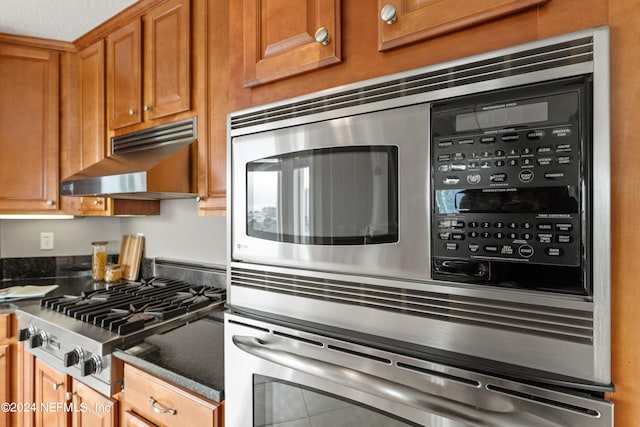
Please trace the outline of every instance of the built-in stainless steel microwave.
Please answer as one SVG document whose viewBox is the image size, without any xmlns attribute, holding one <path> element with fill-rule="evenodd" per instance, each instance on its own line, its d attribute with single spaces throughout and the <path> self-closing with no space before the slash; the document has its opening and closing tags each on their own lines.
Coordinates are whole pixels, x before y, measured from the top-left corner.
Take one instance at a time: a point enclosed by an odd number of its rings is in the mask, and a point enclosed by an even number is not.
<svg viewBox="0 0 640 427">
<path fill-rule="evenodd" d="M 233 307 L 284 316 L 386 338 L 429 349 L 457 353 L 531 369 L 532 376 L 552 377 L 556 380 L 599 385 L 609 384 L 609 120 L 608 29 L 597 28 L 346 86 L 231 114 L 229 118 L 229 302 Z"/>
</svg>

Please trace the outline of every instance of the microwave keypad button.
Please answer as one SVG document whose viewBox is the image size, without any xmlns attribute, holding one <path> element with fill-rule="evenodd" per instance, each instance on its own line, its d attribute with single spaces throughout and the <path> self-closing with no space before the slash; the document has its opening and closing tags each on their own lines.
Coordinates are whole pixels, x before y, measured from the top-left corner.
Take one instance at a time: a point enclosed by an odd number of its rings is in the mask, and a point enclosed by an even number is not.
<svg viewBox="0 0 640 427">
<path fill-rule="evenodd" d="M 509 163 L 510 166 L 514 166 L 518 165 L 518 160 L 516 159 L 510 159 L 508 163 Z"/>
<path fill-rule="evenodd" d="M 503 255 L 513 255 L 514 253 L 514 249 L 512 245 L 502 245 L 500 248 L 500 254 Z"/>
<path fill-rule="evenodd" d="M 533 164 L 533 159 L 529 158 L 526 158 L 522 159 L 522 165 L 525 166 L 529 166 Z"/>
<path fill-rule="evenodd" d="M 471 152 L 473 153 L 469 153 L 469 159 L 479 159 L 480 157 L 480 155 L 476 152 Z"/>
<path fill-rule="evenodd" d="M 455 154 L 454 152 L 453 159 L 455 161 L 460 161 L 465 159 L 466 158 L 465 154 L 460 152 L 456 152 Z"/>
<path fill-rule="evenodd" d="M 555 225 L 555 229 L 558 231 L 564 232 L 568 232 L 572 230 L 573 229 L 573 225 L 570 223 L 556 223 Z"/>
<path fill-rule="evenodd" d="M 455 243 L 449 242 L 445 244 L 445 249 L 449 251 L 456 251 L 458 248 L 458 243 Z"/>
<path fill-rule="evenodd" d="M 565 175 L 564 172 L 560 171 L 555 171 L 557 172 L 548 172 L 544 174 L 544 178 L 548 180 L 555 180 L 564 178 Z"/>
<path fill-rule="evenodd" d="M 566 165 L 571 164 L 572 159 L 571 156 L 559 156 L 557 160 L 558 164 L 562 165 Z"/>
<path fill-rule="evenodd" d="M 545 252 L 548 256 L 559 257 L 563 255 L 563 251 L 561 248 L 549 247 L 550 248 L 546 248 Z"/>
<path fill-rule="evenodd" d="M 450 169 L 453 171 L 462 171 L 466 170 L 467 166 L 468 165 L 462 164 L 455 163 L 457 164 L 452 164 L 450 165 Z"/>
<path fill-rule="evenodd" d="M 556 147 L 556 152 L 568 152 L 572 151 L 572 148 L 570 144 L 558 144 Z"/>
<path fill-rule="evenodd" d="M 498 253 L 499 249 L 500 248 L 496 245 L 485 245 L 484 247 L 484 251 L 488 253 Z"/>
<path fill-rule="evenodd" d="M 545 158 L 538 158 L 537 161 L 538 165 L 543 166 L 547 166 L 552 164 L 552 158 L 548 157 L 543 157 Z"/>
<path fill-rule="evenodd" d="M 456 240 L 460 241 L 465 239 L 465 235 L 462 233 L 452 233 L 451 236 L 451 240 Z"/>
<path fill-rule="evenodd" d="M 512 156 L 519 155 L 519 150 L 514 148 L 509 150 L 509 155 Z"/>
<path fill-rule="evenodd" d="M 449 240 L 451 235 L 451 233 L 449 232 L 443 232 L 439 233 L 439 239 L 442 240 Z"/>
<path fill-rule="evenodd" d="M 540 146 L 542 147 L 538 147 L 536 151 L 537 151 L 538 154 L 549 153 L 553 152 L 552 151 L 551 147 L 547 146 Z"/>
<path fill-rule="evenodd" d="M 560 234 L 556 236 L 556 242 L 559 243 L 567 244 L 572 242 L 573 241 L 573 237 L 570 235 Z"/>
<path fill-rule="evenodd" d="M 467 233 L 468 237 L 471 238 L 477 238 L 479 235 L 480 234 L 476 231 L 471 231 Z"/>
<path fill-rule="evenodd" d="M 450 224 L 451 227 L 455 229 L 460 229 L 464 228 L 465 224 L 463 221 L 456 220 L 452 220 Z"/>
<path fill-rule="evenodd" d="M 521 236 L 522 239 L 525 240 L 529 240 L 533 238 L 531 237 L 533 237 L 531 233 L 523 233 Z"/>
<path fill-rule="evenodd" d="M 501 140 L 504 142 L 509 142 L 518 141 L 519 139 L 519 134 L 515 133 L 511 133 L 509 134 L 505 134 L 501 136 Z"/>
<path fill-rule="evenodd" d="M 521 182 L 526 183 L 531 182 L 534 178 L 534 173 L 530 170 L 522 170 L 519 174 L 519 179 Z"/>
<path fill-rule="evenodd" d="M 495 162 L 495 166 L 498 167 L 503 167 L 505 165 L 505 161 L 503 160 L 498 160 Z"/>
<path fill-rule="evenodd" d="M 480 183 L 482 178 L 480 174 L 469 174 L 467 177 L 467 182 L 470 184 L 478 184 Z"/>
<path fill-rule="evenodd" d="M 485 222 L 487 221 L 483 222 L 479 225 L 483 228 L 489 228 L 493 225 L 489 222 Z"/>
<path fill-rule="evenodd" d="M 522 154 L 524 155 L 528 155 L 533 153 L 533 149 L 529 147 L 525 148 L 524 147 Z"/>
<path fill-rule="evenodd" d="M 505 224 L 501 222 L 496 222 L 494 225 L 494 227 L 499 229 L 504 228 Z"/>
<path fill-rule="evenodd" d="M 537 236 L 537 240 L 541 243 L 547 244 L 552 243 L 552 240 L 553 236 L 554 235 L 545 233 L 543 234 L 538 234 Z"/>
<path fill-rule="evenodd" d="M 505 173 L 495 173 L 497 174 L 492 174 L 490 177 L 490 181 L 493 182 L 505 182 L 507 179 L 507 174 Z"/>
<path fill-rule="evenodd" d="M 448 176 L 443 179 L 443 183 L 446 185 L 454 185 L 459 183 L 460 179 L 456 176 Z"/>
<path fill-rule="evenodd" d="M 545 134 L 546 133 L 542 130 L 537 130 L 533 131 L 529 131 L 527 134 L 527 138 L 530 140 L 538 140 L 544 138 Z"/>
<path fill-rule="evenodd" d="M 566 137 L 571 135 L 572 133 L 572 129 L 568 128 L 559 128 L 552 130 L 552 132 L 553 136 L 558 137 Z"/>
<path fill-rule="evenodd" d="M 483 168 L 489 168 L 491 167 L 490 162 L 486 161 L 484 161 L 480 163 L 480 167 Z"/>
<path fill-rule="evenodd" d="M 494 234 L 494 238 L 499 239 L 503 239 L 505 236 L 505 234 L 501 232 L 498 232 Z"/>
<path fill-rule="evenodd" d="M 474 139 L 460 139 L 459 141 L 458 139 L 458 144 L 461 145 L 470 145 L 475 143 Z"/>
<path fill-rule="evenodd" d="M 438 221 L 438 227 L 441 228 L 449 228 L 451 225 L 451 221 L 449 220 L 442 220 Z"/>
<path fill-rule="evenodd" d="M 492 153 L 488 151 L 484 151 L 481 153 L 481 157 L 483 158 L 487 158 L 492 156 Z"/>
<path fill-rule="evenodd" d="M 438 147 L 441 148 L 445 148 L 452 147 L 453 145 L 453 141 L 442 141 L 438 143 Z"/>
<path fill-rule="evenodd" d="M 481 235 L 482 238 L 487 239 L 491 238 L 492 236 L 493 235 L 489 232 L 482 232 Z"/>
<path fill-rule="evenodd" d="M 540 223 L 536 225 L 538 230 L 546 231 L 550 231 L 553 229 L 553 225 L 550 223 Z"/>
<path fill-rule="evenodd" d="M 498 157 L 504 157 L 506 153 L 505 152 L 504 150 L 496 150 L 495 152 L 495 156 Z"/>
<path fill-rule="evenodd" d="M 480 165 L 476 162 L 469 162 L 468 167 L 470 169 L 477 169 L 479 166 Z"/>
<path fill-rule="evenodd" d="M 522 228 L 525 229 L 531 229 L 533 226 L 533 224 L 529 222 L 526 222 L 522 224 Z"/>
<path fill-rule="evenodd" d="M 450 162 L 451 160 L 451 154 L 441 154 L 443 155 L 438 155 L 438 162 L 442 163 L 443 162 Z"/>
<path fill-rule="evenodd" d="M 448 172 L 450 168 L 450 166 L 448 165 L 442 165 L 438 166 L 438 171 L 441 172 Z"/>
<path fill-rule="evenodd" d="M 521 257 L 527 258 L 531 257 L 534 253 L 534 251 L 532 247 L 528 245 L 523 245 L 518 248 L 518 252 Z"/>
<path fill-rule="evenodd" d="M 471 222 L 467 222 L 469 223 L 467 224 L 469 228 L 477 228 L 479 225 L 479 223 L 475 221 L 469 221 Z"/>
<path fill-rule="evenodd" d="M 496 139 L 495 136 L 486 136 L 480 138 L 480 142 L 484 144 L 493 143 L 497 140 Z"/>
<path fill-rule="evenodd" d="M 507 236 L 509 239 L 514 240 L 518 238 L 518 234 L 516 233 L 508 233 Z"/>
<path fill-rule="evenodd" d="M 518 227 L 518 223 L 514 222 L 511 222 L 507 224 L 507 227 L 511 229 L 517 229 Z"/>
<path fill-rule="evenodd" d="M 469 251 L 473 253 L 477 253 L 478 252 L 480 247 L 479 244 L 475 243 L 470 243 L 468 246 Z"/>
</svg>

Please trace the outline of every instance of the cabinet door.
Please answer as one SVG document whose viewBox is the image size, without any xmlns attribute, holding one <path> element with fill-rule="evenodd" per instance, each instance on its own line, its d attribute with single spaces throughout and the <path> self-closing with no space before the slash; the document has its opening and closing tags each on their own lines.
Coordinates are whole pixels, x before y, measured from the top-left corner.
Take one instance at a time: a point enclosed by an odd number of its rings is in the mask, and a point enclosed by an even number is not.
<svg viewBox="0 0 640 427">
<path fill-rule="evenodd" d="M 16 400 L 10 399 L 10 374 L 9 349 L 9 345 L 0 345 L 0 402 L 11 402 Z M 9 417 L 10 413 L 3 410 L 0 414 L 0 426 L 9 426 Z"/>
<path fill-rule="evenodd" d="M 3 100 L 0 104 L 0 211 L 11 212 L 39 212 L 56 210 L 58 206 L 58 195 L 59 167 L 58 154 L 59 134 L 58 130 L 59 110 L 59 56 L 57 52 L 42 49 L 5 45 L 0 45 L 0 93 Z"/>
<path fill-rule="evenodd" d="M 69 423 L 69 416 L 70 412 L 64 409 L 66 393 L 68 390 L 68 381 L 66 375 L 55 370 L 36 358 L 35 373 L 35 403 L 38 409 L 35 414 L 36 422 L 36 427 L 66 427 Z M 45 411 L 44 407 L 48 408 Z"/>
<path fill-rule="evenodd" d="M 157 425 L 151 422 L 140 416 L 134 412 L 130 411 L 125 411 L 122 418 L 123 420 L 123 427 L 157 427 Z"/>
<path fill-rule="evenodd" d="M 378 28 L 379 40 L 379 50 L 382 51 L 451 32 L 482 23 L 546 3 L 551 0 L 486 0 L 481 2 L 462 0 L 406 0 L 402 1 L 378 0 L 379 20 Z"/>
<path fill-rule="evenodd" d="M 286 0 L 244 0 L 244 29 L 245 51 L 244 57 L 245 77 L 245 86 L 249 87 L 312 70 L 341 61 L 340 14 L 340 0 L 304 0 L 293 2 Z M 326 31 L 327 39 L 320 42 L 316 41 L 316 33 L 323 27 Z"/>
<path fill-rule="evenodd" d="M 105 119 L 105 50 L 104 41 L 101 40 L 79 53 L 79 75 L 78 96 L 80 120 L 80 136 L 79 140 L 81 157 L 80 168 L 83 169 L 97 162 L 105 157 L 107 153 L 107 145 Z M 107 210 L 106 199 L 97 197 L 80 197 L 80 210 L 82 214 L 105 214 Z"/>
<path fill-rule="evenodd" d="M 174 0 L 163 4 L 153 9 L 144 16 L 144 31 L 145 35 L 144 52 L 145 57 L 144 66 L 144 103 L 143 107 L 145 119 L 153 119 L 189 110 L 191 105 L 190 31 L 190 0 Z"/>
<path fill-rule="evenodd" d="M 71 402 L 74 409 L 72 417 L 72 427 L 115 427 L 117 418 L 117 407 L 116 402 L 106 397 L 87 386 L 77 381 L 73 381 Z"/>
<path fill-rule="evenodd" d="M 142 83 L 141 21 L 136 19 L 107 36 L 107 100 L 108 122 L 110 129 L 116 129 L 142 122 L 141 105 Z"/>
</svg>

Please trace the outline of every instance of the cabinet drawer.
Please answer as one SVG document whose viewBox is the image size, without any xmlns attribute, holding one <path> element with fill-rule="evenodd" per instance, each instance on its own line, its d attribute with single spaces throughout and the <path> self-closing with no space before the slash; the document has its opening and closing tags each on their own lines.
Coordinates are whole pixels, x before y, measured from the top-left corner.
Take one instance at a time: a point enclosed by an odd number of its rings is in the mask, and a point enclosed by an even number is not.
<svg viewBox="0 0 640 427">
<path fill-rule="evenodd" d="M 194 425 L 203 426 L 217 426 L 218 410 L 219 405 L 192 394 L 129 365 L 125 365 L 124 384 L 124 401 L 138 414 L 156 424 L 167 426 L 177 426 L 181 427 Z"/>
<path fill-rule="evenodd" d="M 11 317 L 14 316 L 10 313 L 5 313 L 7 314 L 0 314 L 0 339 L 10 338 L 11 336 Z"/>
</svg>

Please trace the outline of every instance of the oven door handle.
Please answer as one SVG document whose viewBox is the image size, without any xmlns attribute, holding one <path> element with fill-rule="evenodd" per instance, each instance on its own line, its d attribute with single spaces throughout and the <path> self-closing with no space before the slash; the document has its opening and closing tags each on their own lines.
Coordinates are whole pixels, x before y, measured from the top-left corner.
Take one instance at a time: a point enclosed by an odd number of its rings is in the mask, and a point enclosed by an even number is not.
<svg viewBox="0 0 640 427">
<path fill-rule="evenodd" d="M 252 355 L 276 364 L 357 390 L 381 397 L 394 402 L 429 412 L 442 417 L 458 421 L 474 427 L 559 427 L 559 424 L 522 411 L 518 411 L 518 405 L 513 405 L 511 411 L 498 412 L 484 409 L 440 396 L 429 393 L 367 373 L 294 353 L 271 346 L 266 342 L 255 337 L 234 335 L 232 340 L 236 347 Z"/>
</svg>

